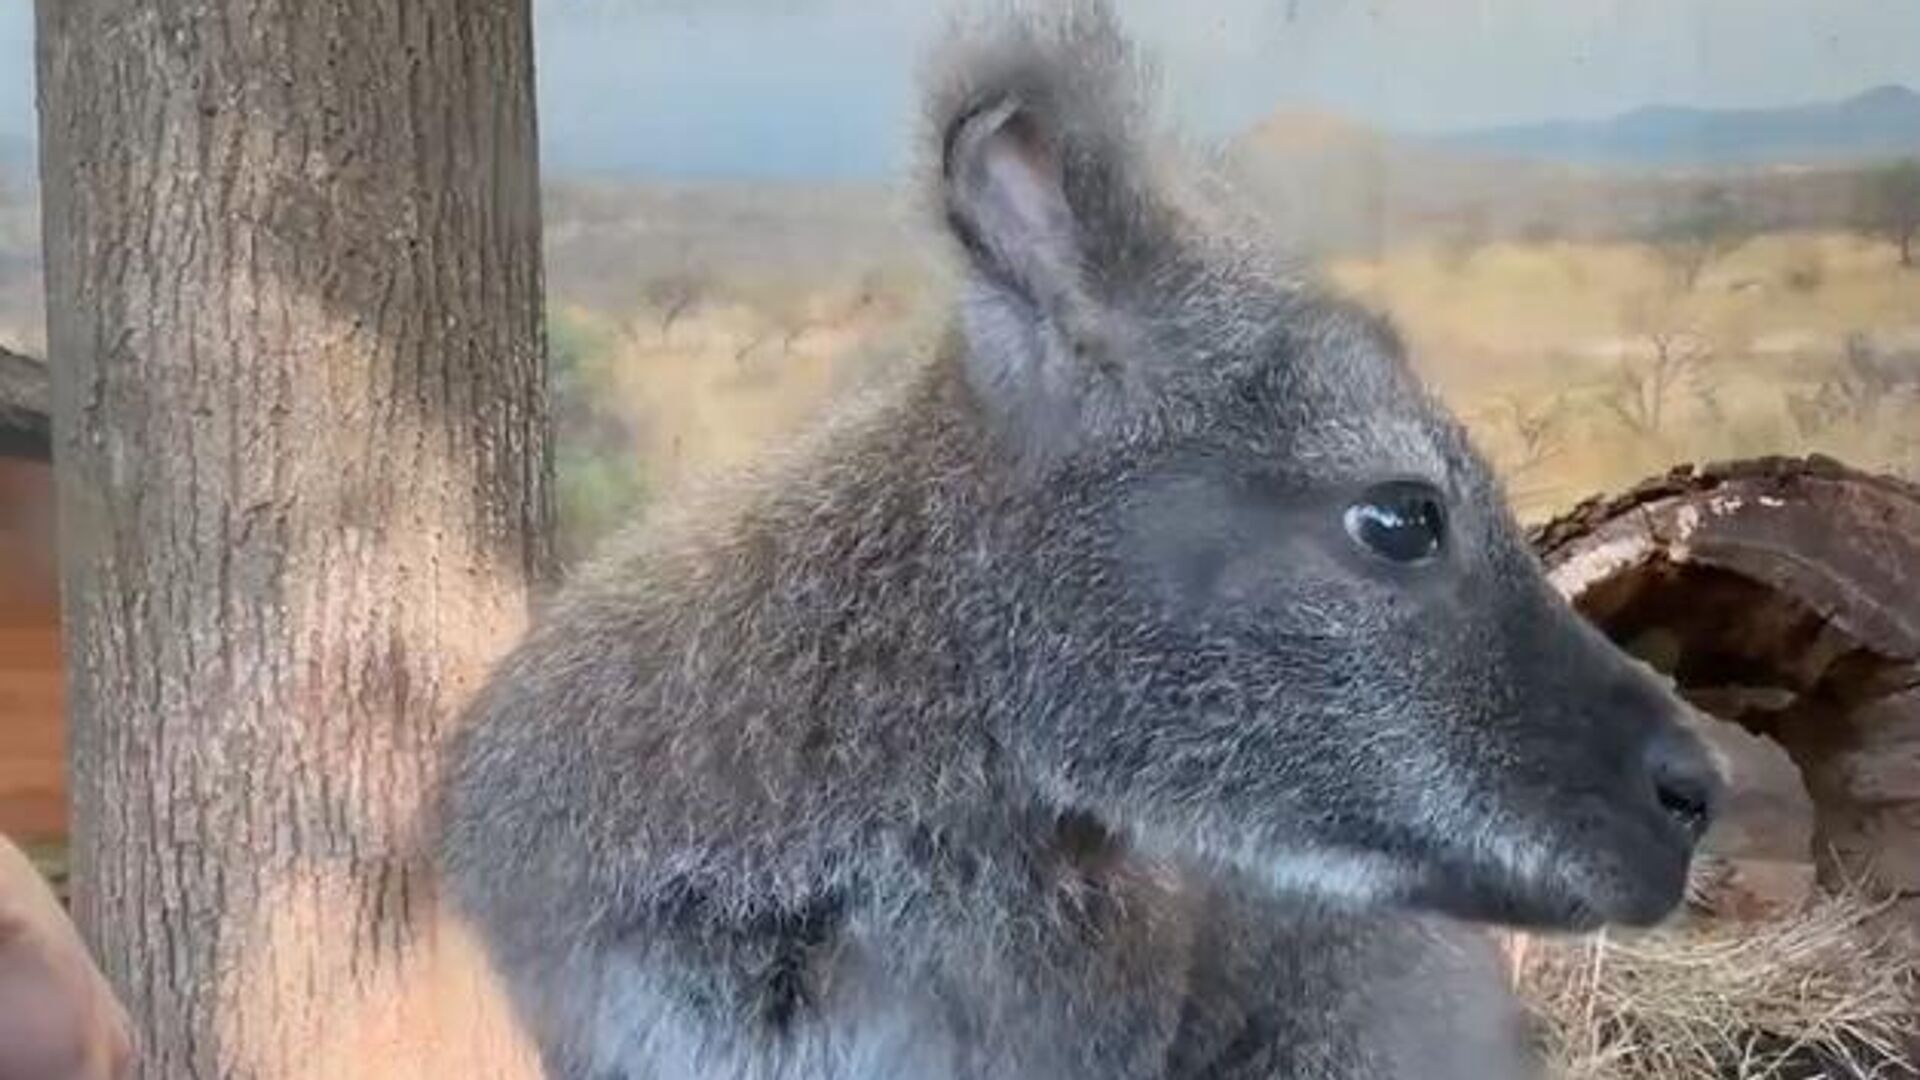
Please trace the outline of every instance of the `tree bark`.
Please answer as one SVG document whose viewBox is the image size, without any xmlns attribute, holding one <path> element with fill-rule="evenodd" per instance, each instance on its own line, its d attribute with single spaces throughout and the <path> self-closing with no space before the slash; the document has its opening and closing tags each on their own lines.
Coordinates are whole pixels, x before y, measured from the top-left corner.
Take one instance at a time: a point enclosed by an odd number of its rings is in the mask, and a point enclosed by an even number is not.
<svg viewBox="0 0 1920 1080">
<path fill-rule="evenodd" d="M 422 845 L 439 746 L 484 670 L 521 630 L 531 591 L 549 569 L 549 478 L 529 0 L 38 0 L 48 316 L 70 696 L 77 919 L 133 1019 L 145 1077 L 323 1077 L 531 1076 L 530 1059 L 481 961 L 438 903 Z"/>
</svg>

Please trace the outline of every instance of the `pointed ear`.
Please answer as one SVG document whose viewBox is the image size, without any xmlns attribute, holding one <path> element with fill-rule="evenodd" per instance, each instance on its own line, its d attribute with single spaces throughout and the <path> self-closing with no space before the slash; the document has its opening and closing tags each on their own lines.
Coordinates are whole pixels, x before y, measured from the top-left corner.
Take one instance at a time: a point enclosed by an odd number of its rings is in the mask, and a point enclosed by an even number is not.
<svg viewBox="0 0 1920 1080">
<path fill-rule="evenodd" d="M 1084 284 L 1080 225 L 1068 200 L 1060 146 L 1038 118 L 1019 100 L 1005 99 L 984 106 L 960 119 L 949 133 L 943 157 L 948 224 L 970 257 L 972 272 L 989 283 L 1017 295 L 1041 313 L 1059 314 L 1060 306 L 1080 302 Z"/>
<path fill-rule="evenodd" d="M 1105 6 L 1088 0 L 1063 0 L 1050 17 L 1031 16 L 980 35 L 958 34 L 930 103 L 937 142 L 939 204 L 949 231 L 965 256 L 968 289 L 961 311 L 969 378 L 990 409 L 1028 442 L 1054 441 L 1086 431 L 1122 406 L 1133 352 L 1125 346 L 1141 294 L 1173 244 L 1172 220 L 1144 177 L 1138 138 L 1145 74 Z"/>
</svg>

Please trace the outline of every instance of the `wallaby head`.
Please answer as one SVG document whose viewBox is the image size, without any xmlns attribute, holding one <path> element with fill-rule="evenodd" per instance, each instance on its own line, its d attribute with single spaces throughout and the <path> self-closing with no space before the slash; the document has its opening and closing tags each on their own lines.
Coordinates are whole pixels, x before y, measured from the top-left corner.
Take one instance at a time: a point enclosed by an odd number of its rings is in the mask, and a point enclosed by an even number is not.
<svg viewBox="0 0 1920 1080">
<path fill-rule="evenodd" d="M 966 263 L 959 367 L 985 442 L 1010 465 L 989 561 L 1004 560 L 996 593 L 975 612 L 984 637 L 1006 644 L 993 735 L 1050 802 L 1098 818 L 1145 849 L 1211 858 L 1282 885 L 1352 900 L 1407 903 L 1469 918 L 1548 926 L 1655 922 L 1679 900 L 1691 853 L 1717 800 L 1718 778 L 1667 688 L 1586 625 L 1551 589 L 1504 504 L 1499 485 L 1454 420 L 1418 384 L 1389 325 L 1294 278 L 1253 240 L 1209 227 L 1154 180 L 1142 126 L 1140 65 L 1101 6 L 1074 3 L 996 34 L 965 35 L 940 67 L 933 100 L 938 202 Z"/>
</svg>

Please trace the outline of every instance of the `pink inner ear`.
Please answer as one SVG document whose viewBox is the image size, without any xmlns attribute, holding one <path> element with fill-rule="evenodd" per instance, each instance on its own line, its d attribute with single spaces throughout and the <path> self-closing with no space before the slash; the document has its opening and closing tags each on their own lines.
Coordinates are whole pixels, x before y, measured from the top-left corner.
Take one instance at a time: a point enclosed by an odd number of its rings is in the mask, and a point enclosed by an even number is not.
<svg viewBox="0 0 1920 1080">
<path fill-rule="evenodd" d="M 1068 235 L 1071 215 L 1065 199 L 1062 173 L 1057 155 L 1034 123 L 1025 114 L 1016 112 L 989 136 L 981 152 L 987 190 L 1016 225 L 1038 236 L 1057 239 Z"/>
<path fill-rule="evenodd" d="M 1039 127 L 1026 112 L 1017 111 L 1009 115 L 990 140 L 993 145 L 1021 157 L 1033 172 L 1058 179 L 1058 163 Z"/>
</svg>

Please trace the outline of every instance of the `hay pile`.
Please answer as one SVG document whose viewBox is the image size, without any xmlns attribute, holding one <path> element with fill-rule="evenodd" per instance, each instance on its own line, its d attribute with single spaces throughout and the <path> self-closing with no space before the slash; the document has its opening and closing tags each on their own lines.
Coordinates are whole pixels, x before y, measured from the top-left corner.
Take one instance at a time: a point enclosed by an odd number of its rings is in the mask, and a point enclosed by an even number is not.
<svg viewBox="0 0 1920 1080">
<path fill-rule="evenodd" d="M 1740 924 L 1699 918 L 1645 935 L 1574 939 L 1518 938 L 1509 943 L 1517 990 L 1537 1015 L 1544 1049 L 1556 1080 L 1876 1080 L 1920 1076 L 1909 1063 L 1915 1026 L 1920 955 L 1881 910 L 1855 897 L 1824 898 L 1803 914 L 1770 922 Z"/>
</svg>

